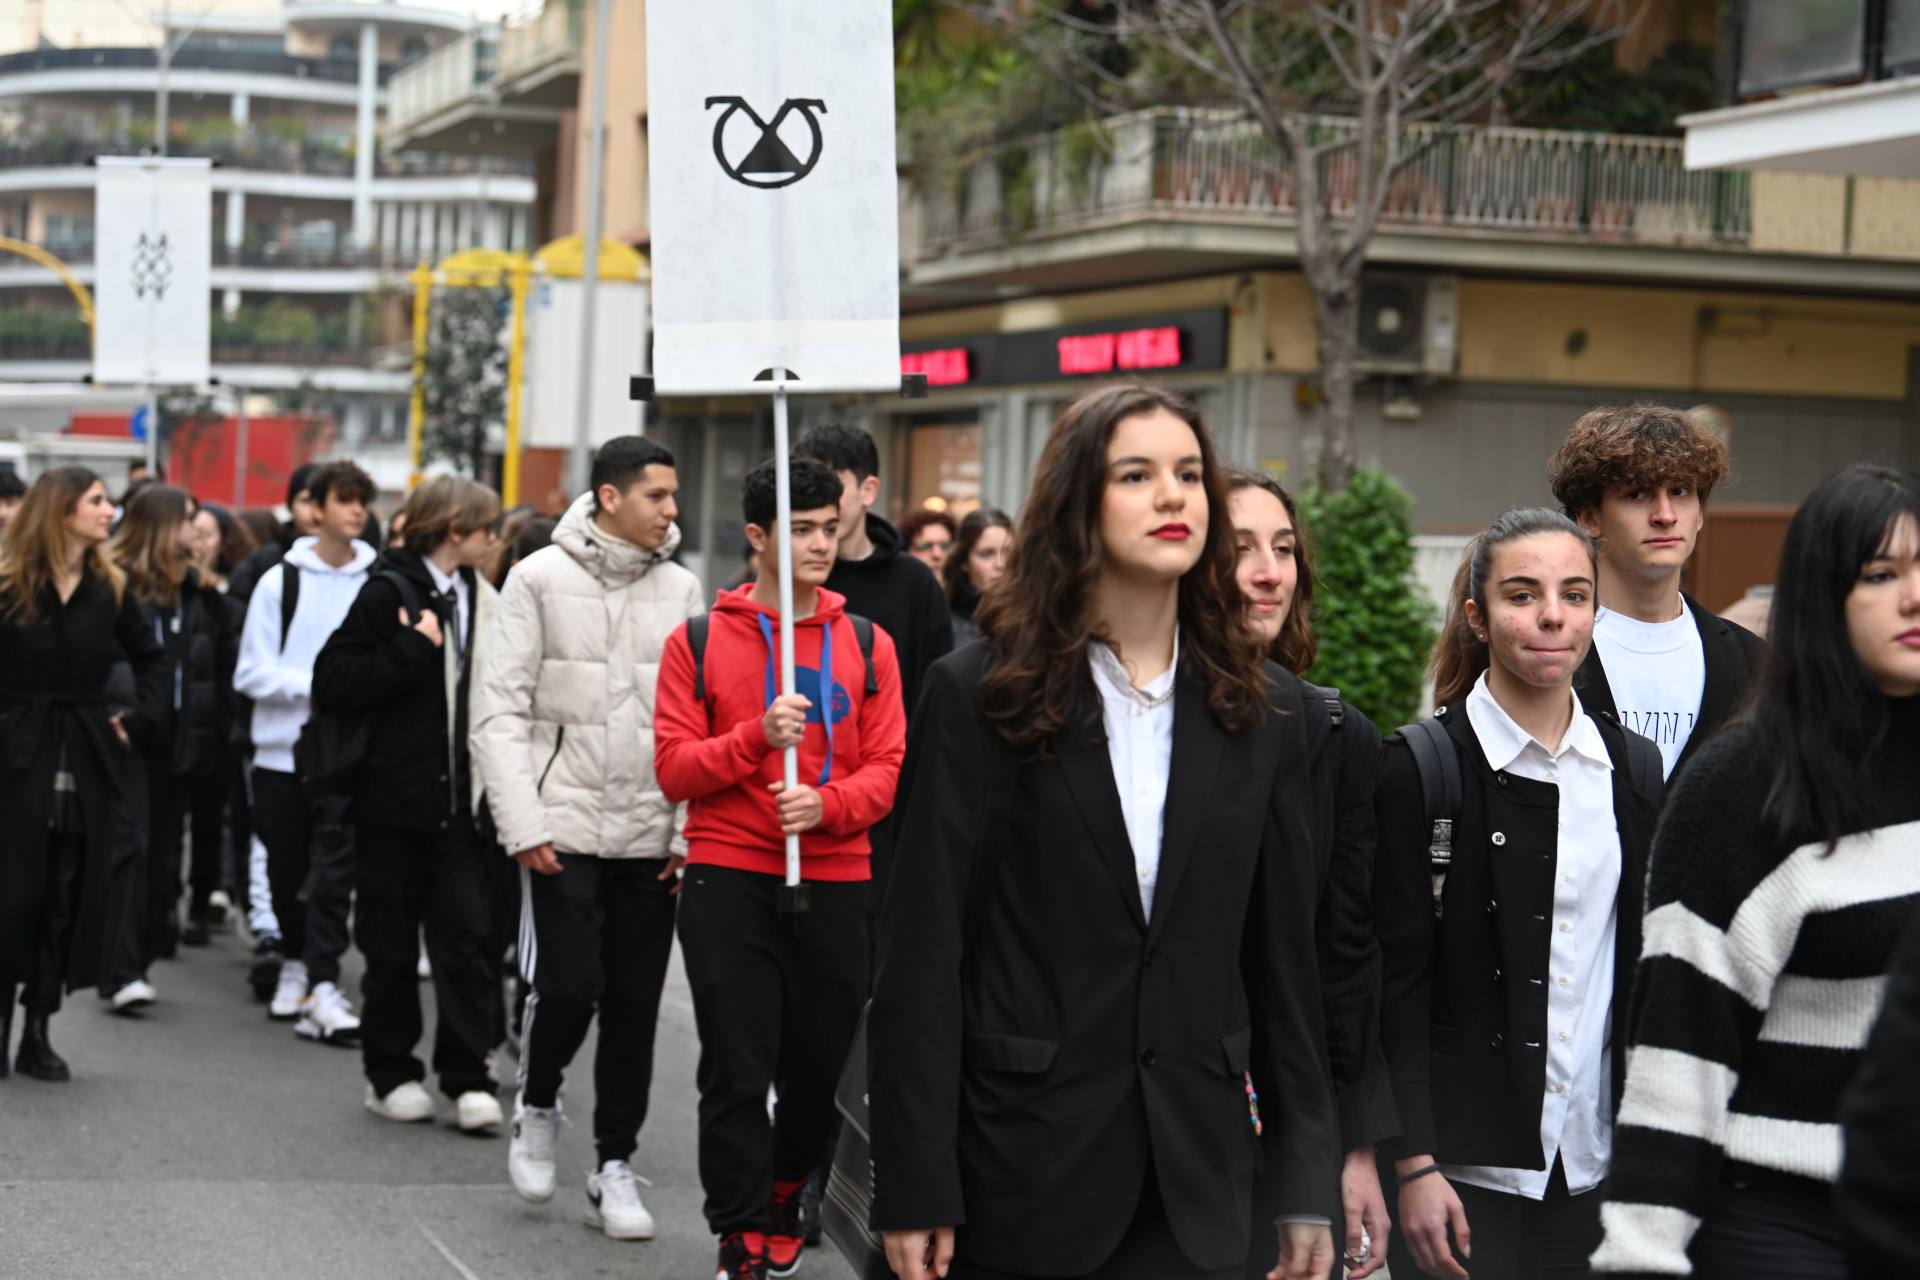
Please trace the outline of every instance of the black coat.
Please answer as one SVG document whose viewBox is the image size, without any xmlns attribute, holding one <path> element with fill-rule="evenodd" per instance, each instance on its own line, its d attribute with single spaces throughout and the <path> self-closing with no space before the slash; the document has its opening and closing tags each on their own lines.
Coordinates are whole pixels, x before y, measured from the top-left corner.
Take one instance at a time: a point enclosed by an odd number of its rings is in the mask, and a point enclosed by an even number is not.
<svg viewBox="0 0 1920 1280">
<path fill-rule="evenodd" d="M 975 1264 L 1030 1274 L 1078 1274 L 1118 1246 L 1151 1166 L 1175 1236 L 1192 1263 L 1208 1270 L 1240 1266 L 1249 1249 L 1253 1176 L 1265 1158 L 1282 1208 L 1334 1218 L 1339 1151 L 1313 943 L 1314 871 L 1305 821 L 1307 770 L 1282 766 L 1306 758 L 1299 682 L 1272 666 L 1275 708 L 1257 728 L 1230 735 L 1206 711 L 1204 687 L 1185 673 L 1177 682 L 1163 846 L 1151 924 L 1146 919 L 1090 674 L 1083 689 L 1084 717 L 1052 740 L 1048 757 L 1020 759 L 993 731 L 980 702 L 988 647 L 976 643 L 933 666 L 915 724 L 900 812 L 902 854 L 881 916 L 879 963 L 869 1027 L 875 1229 L 960 1225 L 958 1250 Z M 1265 1140 L 1255 1138 L 1245 1087 L 1257 1043 L 1266 1072 L 1258 1082 Z"/>
<path fill-rule="evenodd" d="M 398 620 L 403 604 L 400 588 L 384 575 L 389 571 L 405 577 L 414 587 L 417 601 L 438 612 L 445 644 L 453 644 L 452 599 L 440 596 L 425 563 L 416 552 L 390 549 L 373 569 L 343 621 L 317 656 L 312 687 L 316 710 L 373 716 L 367 755 L 355 779 L 349 812 L 356 822 L 408 831 L 447 830 L 464 817 L 470 776 L 465 696 L 457 707 L 459 728 L 450 741 L 444 650 Z M 458 571 L 469 583 L 467 633 L 472 636 L 480 589 L 471 568 Z M 471 645 L 458 688 L 463 696 L 471 686 Z"/>
<path fill-rule="evenodd" d="M 175 605 L 140 604 L 142 621 L 168 654 L 170 720 L 167 735 L 170 772 L 176 776 L 199 774 L 220 764 L 231 729 L 236 696 L 232 686 L 243 617 L 236 604 L 214 588 L 202 585 L 191 570 Z"/>
<path fill-rule="evenodd" d="M 1701 634 L 1705 672 L 1700 710 L 1685 747 L 1676 762 L 1671 776 L 1675 778 L 1695 754 L 1739 709 L 1756 673 L 1766 642 L 1738 624 L 1708 612 L 1692 598 L 1683 594 L 1683 600 Z M 1576 689 L 1584 709 L 1592 717 L 1619 719 L 1619 711 L 1602 662 L 1599 646 L 1593 644 L 1575 679 Z"/>
<path fill-rule="evenodd" d="M 1862 1065 L 1844 1097 L 1840 1110 L 1845 1156 L 1834 1200 L 1852 1274 L 1857 1277 L 1910 1276 L 1920 1273 L 1920 1164 L 1920 1108 L 1914 1105 L 1912 1079 L 1915 1066 L 1920 1063 L 1920 920 L 1917 916 L 1890 965 L 1883 1008 L 1872 1033 Z"/>
<path fill-rule="evenodd" d="M 1411 749 L 1397 737 L 1387 743 L 1377 794 L 1378 838 L 1373 900 L 1384 971 L 1382 1035 L 1403 1135 L 1384 1149 L 1397 1157 L 1428 1153 L 1453 1163 L 1539 1170 L 1547 1166 L 1539 1135 L 1546 1067 L 1547 981 L 1558 842 L 1558 786 L 1491 769 L 1463 707 L 1440 712 L 1462 763 L 1463 804 L 1452 830 L 1452 862 L 1444 890 L 1443 914 L 1436 927 L 1432 889 L 1429 822 Z M 1612 761 L 1615 814 L 1621 849 L 1611 1033 L 1613 1104 L 1616 1109 L 1625 1080 L 1626 1024 L 1633 975 L 1640 951 L 1648 852 L 1658 814 L 1631 788 L 1626 733 L 1610 715 L 1593 717 Z"/>
<path fill-rule="evenodd" d="M 66 975 L 70 990 L 98 983 L 111 941 L 132 924 L 140 860 L 145 852 L 147 814 L 135 805 L 138 761 L 112 731 L 106 688 L 116 662 L 128 661 L 135 683 L 134 706 L 124 721 L 137 749 L 160 740 L 170 696 L 166 656 L 144 624 L 131 592 L 116 603 L 110 583 L 88 571 L 64 606 L 50 587 L 43 594 L 34 621 L 21 621 L 0 599 L 0 814 L 0 972 L 23 975 L 46 882 L 48 837 L 56 767 L 64 754 L 78 789 L 85 833 L 85 862 Z"/>
</svg>

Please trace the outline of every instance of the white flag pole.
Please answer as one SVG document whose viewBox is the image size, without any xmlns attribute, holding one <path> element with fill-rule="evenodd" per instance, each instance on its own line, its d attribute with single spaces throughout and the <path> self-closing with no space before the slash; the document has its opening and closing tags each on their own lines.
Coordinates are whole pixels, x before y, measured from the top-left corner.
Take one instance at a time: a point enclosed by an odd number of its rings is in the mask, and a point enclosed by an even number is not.
<svg viewBox="0 0 1920 1280">
<path fill-rule="evenodd" d="M 794 637 L 796 623 L 794 607 L 788 405 L 784 370 L 777 370 L 773 390 L 773 414 L 776 493 L 776 553 L 778 565 L 778 593 L 781 622 L 779 633 L 780 692 L 784 696 L 796 693 Z M 800 873 L 800 837 L 796 834 L 785 835 L 785 890 L 782 906 L 789 913 L 804 912 L 809 908 Z M 798 751 L 791 745 L 783 750 L 784 786 L 789 792 L 798 786 Z M 823 715 L 831 715 L 831 707 L 821 709 Z"/>
</svg>

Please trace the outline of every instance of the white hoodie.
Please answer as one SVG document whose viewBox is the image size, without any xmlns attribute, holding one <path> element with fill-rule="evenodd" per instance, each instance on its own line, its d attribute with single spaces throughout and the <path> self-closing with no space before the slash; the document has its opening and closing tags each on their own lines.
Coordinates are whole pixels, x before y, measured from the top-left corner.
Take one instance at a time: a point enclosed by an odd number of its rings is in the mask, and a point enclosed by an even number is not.
<svg viewBox="0 0 1920 1280">
<path fill-rule="evenodd" d="M 268 570 L 260 580 L 249 602 L 234 679 L 235 691 L 255 701 L 251 730 L 257 767 L 277 772 L 294 773 L 293 747 L 310 714 L 311 683 L 315 662 L 326 641 L 344 620 L 377 555 L 363 542 L 353 542 L 354 558 L 345 566 L 334 568 L 315 554 L 316 537 L 299 538 L 280 564 Z M 283 644 L 281 618 L 284 574 L 297 570 L 302 574 L 295 614 Z"/>
</svg>

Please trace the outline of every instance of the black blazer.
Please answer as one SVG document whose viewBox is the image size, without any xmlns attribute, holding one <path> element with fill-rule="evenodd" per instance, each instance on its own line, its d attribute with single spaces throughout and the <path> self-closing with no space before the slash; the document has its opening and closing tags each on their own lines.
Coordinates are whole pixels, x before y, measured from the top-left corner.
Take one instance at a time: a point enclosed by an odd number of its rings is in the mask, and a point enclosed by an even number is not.
<svg viewBox="0 0 1920 1280">
<path fill-rule="evenodd" d="M 1741 705 L 1759 664 L 1766 643 L 1748 629 L 1711 613 L 1683 592 L 1683 600 L 1702 636 L 1705 677 L 1699 714 L 1672 772 L 1674 778 L 1688 764 L 1698 749 L 1718 731 Z M 1583 707 L 1591 717 L 1619 719 L 1619 711 L 1602 662 L 1599 645 L 1593 644 L 1574 681 Z"/>
<path fill-rule="evenodd" d="M 1432 893 L 1429 826 L 1412 752 L 1398 736 L 1388 742 L 1377 795 L 1378 837 L 1374 900 L 1384 967 L 1382 1035 L 1403 1133 L 1385 1148 L 1396 1156 L 1430 1153 L 1447 1162 L 1539 1170 L 1547 1167 L 1538 1129 L 1545 1086 L 1548 967 L 1558 839 L 1558 787 L 1490 768 L 1463 707 L 1439 711 L 1460 757 L 1464 783 L 1462 811 L 1454 822 L 1451 869 L 1445 884 L 1442 916 L 1436 925 Z M 1594 716 L 1613 766 L 1614 806 L 1622 850 L 1610 1038 L 1614 1108 L 1625 1081 L 1626 1025 L 1632 979 L 1641 949 L 1647 858 L 1658 814 L 1631 787 L 1626 733 L 1611 716 Z"/>
<path fill-rule="evenodd" d="M 880 921 L 880 960 L 869 1024 L 874 1227 L 883 1231 L 960 1224 L 959 1252 L 972 1263 L 1016 1272 L 1077 1275 L 1120 1243 L 1151 1167 L 1182 1251 L 1200 1269 L 1238 1268 L 1248 1251 L 1252 1180 L 1265 1152 L 1283 1209 L 1335 1217 L 1339 1153 L 1313 943 L 1314 867 L 1306 829 L 1307 791 L 1304 738 L 1299 682 L 1272 666 L 1274 712 L 1242 734 L 1225 733 L 1205 710 L 1204 688 L 1184 672 L 1176 684 L 1173 754 L 1152 923 L 1146 919 L 1090 674 L 1083 689 L 1084 718 L 1052 740 L 1049 757 L 1017 759 L 992 730 L 980 702 L 989 649 L 976 642 L 934 665 L 915 721 L 899 815 L 899 858 Z M 1244 1085 L 1257 1042 L 1270 1072 L 1258 1082 L 1265 1135 L 1256 1141 Z M 1243 973 L 1243 938 L 1261 973 Z"/>
</svg>

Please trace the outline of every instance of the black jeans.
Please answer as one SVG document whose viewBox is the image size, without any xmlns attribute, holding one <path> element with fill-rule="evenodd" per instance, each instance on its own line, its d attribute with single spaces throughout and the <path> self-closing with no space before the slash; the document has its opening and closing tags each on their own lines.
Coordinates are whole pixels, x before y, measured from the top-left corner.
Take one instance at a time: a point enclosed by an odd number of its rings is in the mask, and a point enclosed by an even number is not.
<svg viewBox="0 0 1920 1280">
<path fill-rule="evenodd" d="M 525 1105 L 550 1108 L 556 1102 L 565 1072 L 598 1011 L 599 1033 L 595 1062 L 594 1138 L 600 1162 L 630 1159 L 648 1110 L 659 1005 L 671 954 L 675 909 L 672 879 L 660 880 L 667 859 L 612 858 L 560 853 L 560 875 L 522 874 L 521 976 L 531 987 L 523 1019 L 520 1083 Z"/>
<path fill-rule="evenodd" d="M 369 1083 L 382 1096 L 404 1083 L 424 1080 L 426 1071 L 413 1051 L 424 1031 L 416 970 L 423 926 L 437 1009 L 432 1063 L 442 1092 L 453 1098 L 470 1091 L 495 1092 L 487 1062 L 498 999 L 498 963 L 488 954 L 489 902 L 485 856 L 468 828 L 433 834 L 362 825 L 357 826 L 354 939 L 365 959 L 361 1037 L 363 1064 Z"/>
<path fill-rule="evenodd" d="M 1690 1247 L 1689 1254 L 1697 1280 L 1847 1280 L 1848 1270 L 1831 1201 L 1831 1188 L 1811 1180 L 1761 1173 L 1736 1166 L 1730 1168 Z"/>
<path fill-rule="evenodd" d="M 165 951 L 169 928 L 176 918 L 182 883 L 182 844 L 185 816 L 185 780 L 172 774 L 172 744 L 169 740 L 161 751 L 143 753 L 148 821 L 143 904 L 140 914 L 138 964 L 135 976 L 143 974 Z"/>
<path fill-rule="evenodd" d="M 26 972 L 0 974 L 0 1004 L 10 1000 L 16 984 L 20 986 L 20 1003 L 30 1014 L 51 1015 L 61 1007 L 76 917 L 84 885 L 86 857 L 85 838 L 80 834 L 49 831 L 41 873 L 32 883 L 7 885 L 8 892 L 28 898 L 36 909 L 30 913 L 9 914 L 11 918 L 32 922 L 33 940 L 25 954 Z"/>
<path fill-rule="evenodd" d="M 225 872 L 224 823 L 228 797 L 227 763 L 223 754 L 202 770 L 179 779 L 186 791 L 190 828 L 190 912 L 193 918 L 204 917 L 212 892 L 221 887 Z"/>
<path fill-rule="evenodd" d="M 806 1178 L 820 1161 L 835 1115 L 833 1097 L 869 987 L 868 883 L 812 883 L 809 912 L 783 916 L 778 909 L 779 877 L 712 866 L 688 867 L 681 902 L 680 934 L 701 1045 L 699 1064 L 699 1160 L 708 1224 L 716 1235 L 769 1229 L 773 1181 Z M 770 1122 L 766 1104 L 769 1086 L 778 1087 L 777 1114 Z"/>
<path fill-rule="evenodd" d="M 1471 1233 L 1472 1258 L 1470 1264 L 1455 1247 L 1455 1256 L 1475 1280 L 1538 1280 L 1589 1275 L 1588 1260 L 1601 1241 L 1600 1205 L 1604 1197 L 1604 1185 L 1576 1196 L 1570 1194 L 1563 1167 L 1556 1156 L 1543 1201 L 1454 1181 L 1450 1183 L 1461 1201 Z M 1389 1249 L 1389 1268 L 1394 1280 L 1418 1280 L 1426 1274 L 1414 1260 L 1397 1215 L 1397 1194 L 1390 1178 L 1382 1183 L 1395 1216 Z M 1336 1244 L 1342 1237 L 1336 1228 Z"/>
<path fill-rule="evenodd" d="M 268 850 L 268 878 L 288 957 L 305 961 L 310 983 L 338 982 L 341 958 L 349 944 L 348 923 L 354 874 L 353 835 L 345 821 L 343 800 L 311 801 L 296 775 L 256 767 L 253 776 L 254 827 Z"/>
</svg>

